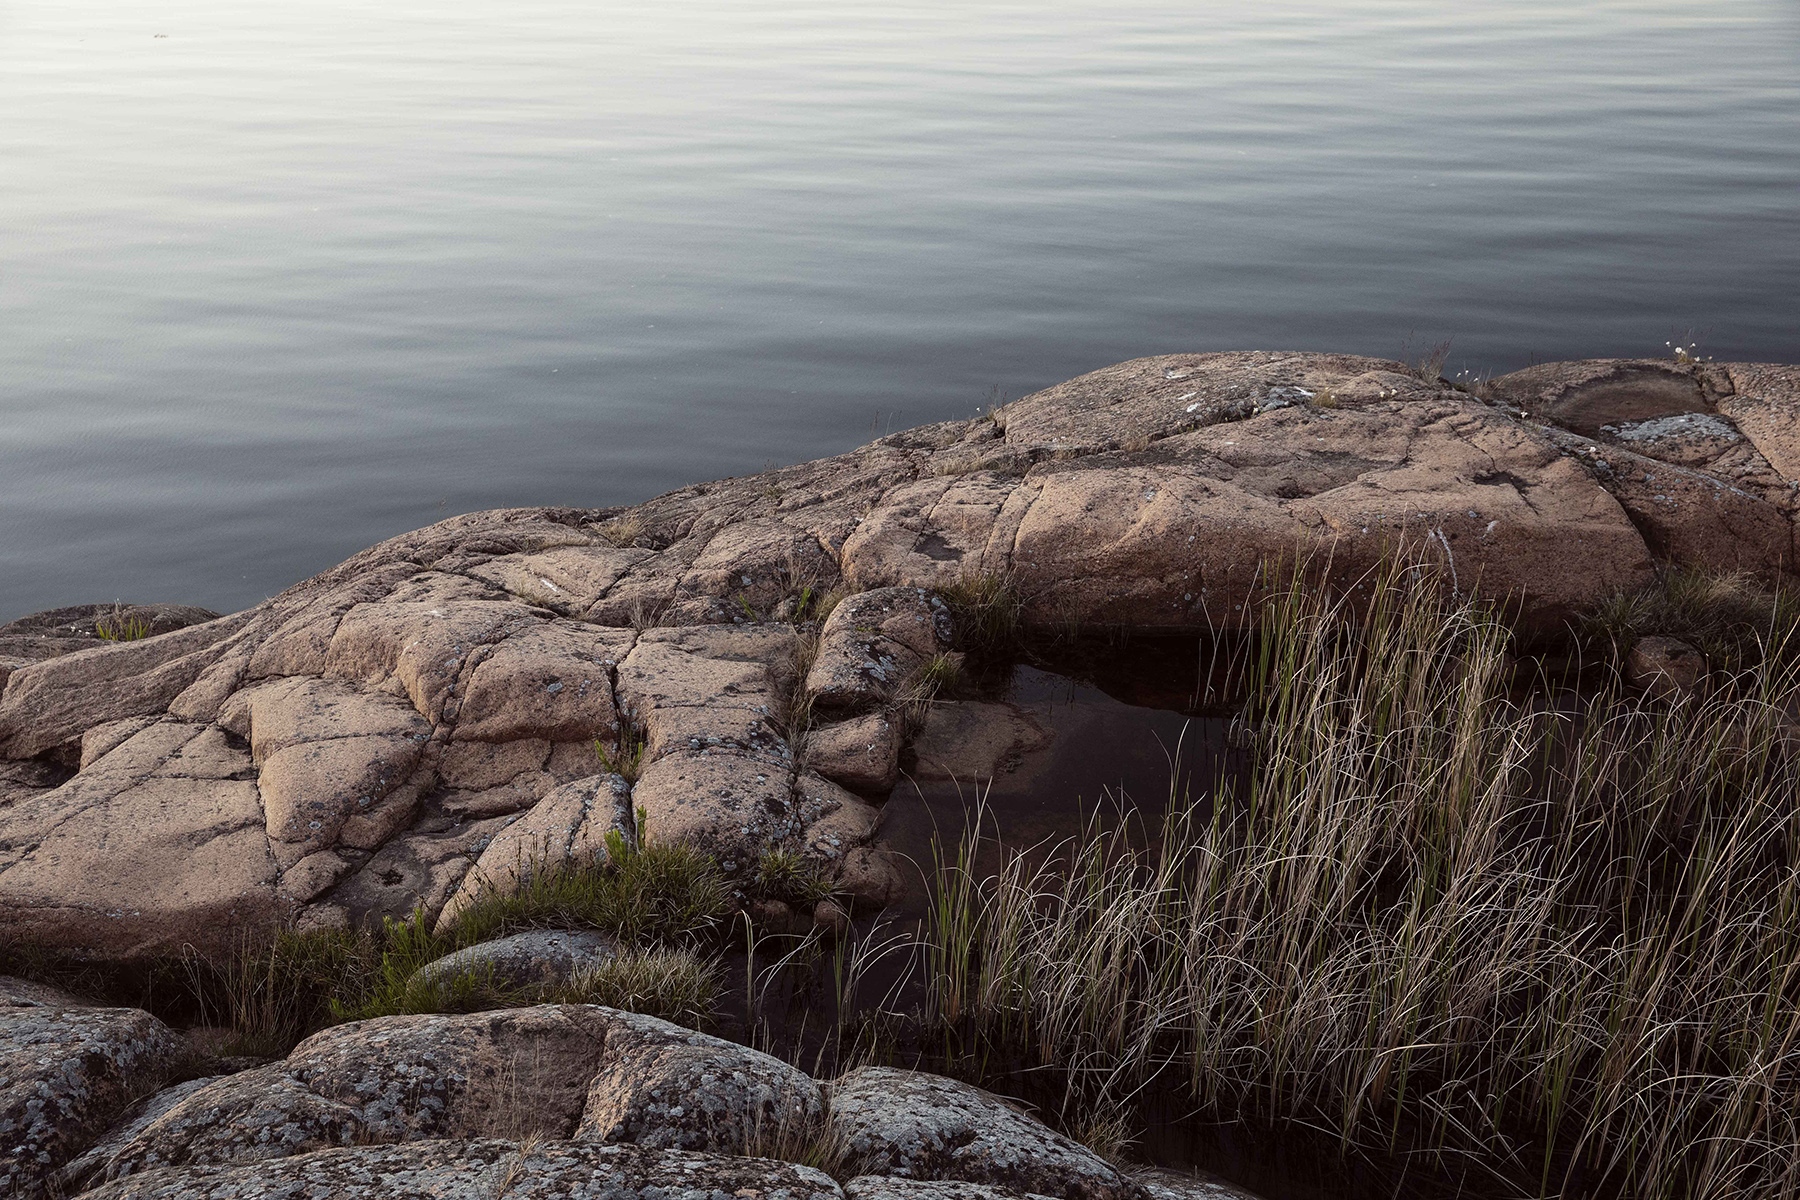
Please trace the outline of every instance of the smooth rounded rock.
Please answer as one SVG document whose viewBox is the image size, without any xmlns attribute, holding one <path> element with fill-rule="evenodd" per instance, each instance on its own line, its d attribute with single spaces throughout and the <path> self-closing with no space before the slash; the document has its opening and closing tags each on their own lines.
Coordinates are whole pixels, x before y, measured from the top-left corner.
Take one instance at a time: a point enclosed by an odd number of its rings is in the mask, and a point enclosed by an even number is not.
<svg viewBox="0 0 1800 1200">
<path fill-rule="evenodd" d="M 1637 639 L 1627 657 L 1625 671 L 1627 681 L 1653 695 L 1669 698 L 1690 694 L 1701 685 L 1707 674 L 1707 659 L 1697 648 L 1679 639 L 1662 636 L 1648 636 Z"/>
<path fill-rule="evenodd" d="M 427 964 L 414 973 L 413 980 L 428 984 L 444 984 L 464 975 L 478 975 L 504 987 L 537 991 L 569 980 L 580 971 L 617 958 L 618 948 L 613 939 L 593 931 L 559 930 L 532 930 L 478 944 L 452 953 Z"/>
<path fill-rule="evenodd" d="M 850 1072 L 828 1086 L 828 1096 L 834 1135 L 841 1141 L 849 1167 L 859 1173 L 927 1180 L 959 1180 L 1074 1200 L 1130 1200 L 1136 1193 L 1133 1183 L 1093 1151 L 1056 1132 L 981 1088 L 942 1077 L 893 1068 L 869 1067 Z"/>
</svg>

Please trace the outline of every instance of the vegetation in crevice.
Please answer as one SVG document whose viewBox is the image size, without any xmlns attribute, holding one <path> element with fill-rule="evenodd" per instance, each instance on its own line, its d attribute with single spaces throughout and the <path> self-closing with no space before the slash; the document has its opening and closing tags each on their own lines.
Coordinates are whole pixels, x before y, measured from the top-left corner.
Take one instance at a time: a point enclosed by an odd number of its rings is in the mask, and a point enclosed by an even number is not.
<svg viewBox="0 0 1800 1200">
<path fill-rule="evenodd" d="M 977 662 L 1005 658 L 1017 653 L 1024 639 L 1023 600 L 1016 581 L 1008 572 L 979 572 L 965 575 L 953 582 L 939 586 L 934 590 L 950 609 L 958 648 Z"/>
<path fill-rule="evenodd" d="M 112 611 L 101 616 L 95 621 L 94 634 L 102 640 L 112 642 L 126 642 L 140 640 L 151 636 L 152 624 L 140 618 L 131 616 L 122 604 L 115 603 Z"/>
<path fill-rule="evenodd" d="M 609 832 L 604 860 L 524 872 L 513 890 L 483 893 L 440 933 L 421 908 L 405 919 L 386 918 L 376 930 L 325 930 L 279 933 L 274 939 L 220 955 L 185 954 L 182 961 L 201 1023 L 227 1028 L 222 1053 L 281 1056 L 301 1037 L 329 1023 L 407 1013 L 462 1012 L 540 1002 L 576 1002 L 567 996 L 611 996 L 653 1015 L 697 1025 L 708 1018 L 719 984 L 712 958 L 732 903 L 726 880 L 710 856 L 688 845 L 654 843 L 638 848 L 617 830 Z M 535 928 L 596 930 L 618 940 L 619 958 L 558 989 L 528 992 L 508 986 L 485 967 L 421 978 L 420 968 L 462 948 Z"/>
</svg>

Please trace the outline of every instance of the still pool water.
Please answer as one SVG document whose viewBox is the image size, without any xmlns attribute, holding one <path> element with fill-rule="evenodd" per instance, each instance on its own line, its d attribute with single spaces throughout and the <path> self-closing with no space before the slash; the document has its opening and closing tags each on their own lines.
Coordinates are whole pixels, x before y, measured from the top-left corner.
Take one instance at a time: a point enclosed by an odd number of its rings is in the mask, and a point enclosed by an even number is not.
<svg viewBox="0 0 1800 1200">
<path fill-rule="evenodd" d="M 1542 358 L 1658 353 L 1673 339 L 1728 358 L 1800 359 L 1800 6 L 1789 0 L 1586 2 L 1387 0 L 823 3 L 312 0 L 273 6 L 205 0 L 0 0 L 0 620 L 52 605 L 120 598 L 243 607 L 391 533 L 480 506 L 632 502 L 678 484 L 836 452 L 888 429 L 958 415 L 1128 356 L 1209 348 L 1334 348 L 1392 356 L 1453 336 L 1452 370 L 1503 371 Z"/>
</svg>

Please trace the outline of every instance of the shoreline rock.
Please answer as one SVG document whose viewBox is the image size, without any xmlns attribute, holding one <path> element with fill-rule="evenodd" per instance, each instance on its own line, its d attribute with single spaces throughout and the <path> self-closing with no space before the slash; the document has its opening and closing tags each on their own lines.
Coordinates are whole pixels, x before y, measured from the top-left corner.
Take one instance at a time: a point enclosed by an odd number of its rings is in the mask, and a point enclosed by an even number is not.
<svg viewBox="0 0 1800 1200">
<path fill-rule="evenodd" d="M 706 1194 L 818 1200 L 850 1197 L 1008 1200 L 1028 1193 L 1063 1200 L 1141 1200 L 1143 1189 L 1133 1178 L 990 1093 L 949 1079 L 908 1071 L 864 1067 L 827 1086 L 769 1055 L 645 1016 L 592 1005 L 549 1005 L 470 1014 L 390 1017 L 335 1026 L 309 1037 L 279 1063 L 154 1088 L 168 1077 L 175 1035 L 146 1012 L 65 1003 L 69 998 L 0 981 L 0 1065 L 20 1066 L 0 1089 L 0 1178 L 10 1195 L 183 1200 L 251 1195 L 328 1195 L 350 1200 L 384 1200 L 395 1195 L 497 1197 Z M 844 1186 L 807 1161 L 824 1161 L 850 1182 Z"/>
<path fill-rule="evenodd" d="M 904 757 L 903 686 L 957 644 L 940 592 L 1004 579 L 1028 628 L 1193 631 L 1241 625 L 1263 561 L 1329 550 L 1332 574 L 1348 581 L 1400 543 L 1440 560 L 1453 586 L 1508 602 L 1525 628 L 1550 628 L 1613 590 L 1644 584 L 1660 562 L 1781 574 L 1791 571 L 1800 487 L 1800 366 L 1607 360 L 1542 365 L 1492 381 L 1479 397 L 1395 363 L 1346 355 L 1238 352 L 1154 357 L 1108 367 L 1014 402 L 988 417 L 920 426 L 832 458 L 677 490 L 629 509 L 530 508 L 467 514 L 388 540 L 246 612 L 9 666 L 0 695 L 0 934 L 114 962 L 224 947 L 251 932 L 350 924 L 413 911 L 447 922 L 480 886 L 501 886 L 540 853 L 564 861 L 597 855 L 609 828 L 632 834 L 641 809 L 653 836 L 694 841 L 740 876 L 771 848 L 806 854 L 866 904 L 892 897 L 892 880 L 869 870 L 879 791 Z M 595 748 L 644 744 L 637 780 L 613 776 Z M 812 707 L 821 728 L 816 765 L 801 753 Z M 822 599 L 841 595 L 806 662 Z"/>
</svg>

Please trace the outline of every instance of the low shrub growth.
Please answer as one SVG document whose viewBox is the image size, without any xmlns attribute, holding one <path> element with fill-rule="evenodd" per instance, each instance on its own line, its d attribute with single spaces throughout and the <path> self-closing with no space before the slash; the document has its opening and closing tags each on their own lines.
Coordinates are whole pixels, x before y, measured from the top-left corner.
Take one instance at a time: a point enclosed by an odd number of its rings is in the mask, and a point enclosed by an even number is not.
<svg viewBox="0 0 1800 1200">
<path fill-rule="evenodd" d="M 285 932 L 222 955 L 184 954 L 173 971 L 153 964 L 127 977 L 64 964 L 15 946 L 0 955 L 0 973 L 19 973 L 112 1002 L 144 1005 L 175 1019 L 226 1029 L 220 1054 L 282 1057 L 302 1037 L 330 1023 L 399 1014 L 472 1011 L 539 1002 L 609 1003 L 693 1025 L 705 1021 L 714 1009 L 720 980 L 705 951 L 731 909 L 726 881 L 710 857 L 688 846 L 655 844 L 637 849 L 615 834 L 603 862 L 528 873 L 513 893 L 491 893 L 476 899 L 450 928 L 438 933 L 420 910 L 403 920 L 387 919 L 379 930 Z M 533 928 L 588 929 L 606 933 L 624 946 L 617 961 L 560 990 L 530 993 L 506 985 L 483 968 L 422 980 L 418 969 L 457 950 Z"/>
<path fill-rule="evenodd" d="M 404 921 L 387 920 L 380 936 L 379 962 L 363 995 L 338 1001 L 338 1019 L 358 1019 L 409 1012 L 466 1011 L 536 1001 L 497 985 L 489 974 L 463 973 L 434 983 L 417 979 L 418 968 L 457 950 L 533 928 L 590 929 L 610 935 L 626 946 L 640 993 L 657 991 L 642 981 L 659 965 L 678 969 L 686 974 L 661 986 L 677 1002 L 670 1011 L 706 1010 L 698 981 L 681 956 L 657 956 L 653 951 L 664 948 L 687 953 L 725 918 L 731 907 L 725 880 L 710 856 L 683 844 L 652 844 L 637 849 L 615 831 L 607 836 L 608 860 L 591 865 L 561 867 L 524 874 L 515 890 L 481 894 L 445 932 L 433 932 L 421 911 Z M 644 958 L 637 948 L 647 947 L 651 957 Z"/>
</svg>

